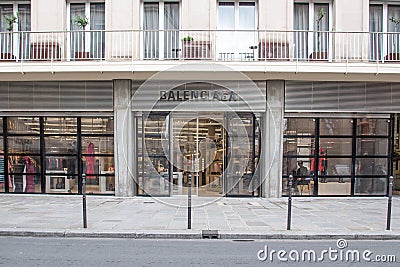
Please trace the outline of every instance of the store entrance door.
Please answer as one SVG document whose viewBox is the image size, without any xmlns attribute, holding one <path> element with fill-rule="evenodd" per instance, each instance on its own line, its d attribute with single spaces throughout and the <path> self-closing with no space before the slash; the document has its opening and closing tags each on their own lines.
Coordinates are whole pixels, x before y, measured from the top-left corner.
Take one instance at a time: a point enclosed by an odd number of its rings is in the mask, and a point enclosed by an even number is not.
<svg viewBox="0 0 400 267">
<path fill-rule="evenodd" d="M 187 194 L 189 174 L 192 178 L 192 194 L 200 196 L 220 196 L 225 193 L 223 191 L 224 186 L 223 175 L 226 143 L 225 142 L 225 120 L 224 113 L 174 113 L 171 120 L 172 128 L 172 143 L 171 156 L 173 165 L 172 180 L 172 195 Z"/>
</svg>

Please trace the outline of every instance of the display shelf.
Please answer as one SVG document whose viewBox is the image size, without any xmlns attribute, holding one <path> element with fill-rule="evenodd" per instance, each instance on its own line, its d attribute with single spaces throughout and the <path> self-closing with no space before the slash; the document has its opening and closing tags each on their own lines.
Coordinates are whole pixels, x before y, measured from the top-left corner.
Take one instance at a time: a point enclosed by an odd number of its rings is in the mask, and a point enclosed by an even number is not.
<svg viewBox="0 0 400 267">
<path fill-rule="evenodd" d="M 46 178 L 46 193 L 59 192 L 69 192 L 70 188 L 70 180 L 67 175 L 67 171 L 55 170 L 57 171 L 47 171 Z"/>
<path fill-rule="evenodd" d="M 110 176 L 110 175 L 114 175 L 114 171 L 101 171 L 101 175 L 102 174 L 99 178 L 100 178 L 100 192 L 103 193 L 115 193 L 115 180 L 111 183 L 107 183 L 107 179 L 114 178 L 114 176 Z M 106 176 L 107 175 L 109 176 Z"/>
</svg>

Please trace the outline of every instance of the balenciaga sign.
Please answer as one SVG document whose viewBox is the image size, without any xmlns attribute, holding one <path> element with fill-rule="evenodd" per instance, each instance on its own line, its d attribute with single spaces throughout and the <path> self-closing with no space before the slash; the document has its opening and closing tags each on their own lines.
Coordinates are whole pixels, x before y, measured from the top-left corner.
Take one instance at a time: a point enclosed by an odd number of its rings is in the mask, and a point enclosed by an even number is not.
<svg viewBox="0 0 400 267">
<path fill-rule="evenodd" d="M 162 90 L 160 92 L 160 96 L 159 100 L 162 101 L 239 101 L 239 96 L 233 91 L 223 89 L 215 90 L 178 90 L 176 89 L 168 91 Z"/>
</svg>

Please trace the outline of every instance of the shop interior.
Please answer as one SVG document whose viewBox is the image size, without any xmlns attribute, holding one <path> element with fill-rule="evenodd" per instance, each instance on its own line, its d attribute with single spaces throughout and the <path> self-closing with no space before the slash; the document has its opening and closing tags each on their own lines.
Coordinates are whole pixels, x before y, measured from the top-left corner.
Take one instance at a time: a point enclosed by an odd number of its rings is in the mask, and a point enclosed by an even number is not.
<svg viewBox="0 0 400 267">
<path fill-rule="evenodd" d="M 187 194 L 189 183 L 189 174 L 191 178 L 192 194 L 200 196 L 220 196 L 226 194 L 226 187 L 230 184 L 229 192 L 233 194 L 249 194 L 250 180 L 255 170 L 254 151 L 247 155 L 244 172 L 236 177 L 226 172 L 226 159 L 236 161 L 237 166 L 243 165 L 243 159 L 235 158 L 235 151 L 233 147 L 229 147 L 231 153 L 227 156 L 228 141 L 227 136 L 227 119 L 225 113 L 209 113 L 203 114 L 175 113 L 171 115 L 152 114 L 146 118 L 146 123 L 142 125 L 143 117 L 137 117 L 137 125 L 139 137 L 137 145 L 138 149 L 138 172 L 139 194 L 178 195 L 183 195 Z M 253 120 L 252 116 L 241 118 L 241 124 L 245 126 L 254 147 L 254 139 L 252 134 Z M 145 147 L 146 155 L 142 156 L 142 147 Z M 235 123 L 231 120 L 230 128 L 234 127 Z"/>
</svg>

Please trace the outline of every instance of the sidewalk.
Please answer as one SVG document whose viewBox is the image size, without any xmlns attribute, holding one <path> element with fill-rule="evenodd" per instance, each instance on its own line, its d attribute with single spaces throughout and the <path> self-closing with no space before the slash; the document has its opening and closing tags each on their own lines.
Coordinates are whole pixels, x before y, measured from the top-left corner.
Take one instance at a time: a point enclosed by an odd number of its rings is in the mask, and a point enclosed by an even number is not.
<svg viewBox="0 0 400 267">
<path fill-rule="evenodd" d="M 187 230 L 187 197 L 183 196 L 167 198 L 158 198 L 140 197 L 126 198 L 95 196 L 87 196 L 88 229 L 83 229 L 82 216 L 82 196 L 28 195 L 4 195 L 0 196 L 0 235 L 17 236 L 110 237 L 153 238 L 201 238 L 207 233 L 202 230 L 218 230 L 218 237 L 232 239 L 299 238 L 321 239 L 338 237 L 352 239 L 400 239 L 400 197 L 393 197 L 392 231 L 386 231 L 387 198 L 293 198 L 292 215 L 292 230 L 287 231 L 287 198 L 275 199 L 245 198 L 213 198 L 193 197 L 192 202 L 195 207 L 192 211 L 192 230 Z"/>
</svg>

